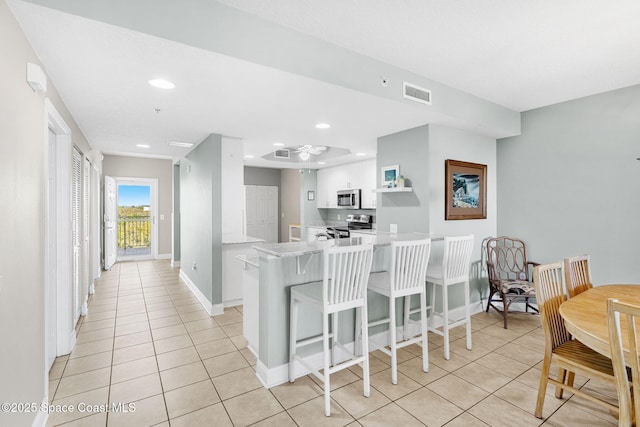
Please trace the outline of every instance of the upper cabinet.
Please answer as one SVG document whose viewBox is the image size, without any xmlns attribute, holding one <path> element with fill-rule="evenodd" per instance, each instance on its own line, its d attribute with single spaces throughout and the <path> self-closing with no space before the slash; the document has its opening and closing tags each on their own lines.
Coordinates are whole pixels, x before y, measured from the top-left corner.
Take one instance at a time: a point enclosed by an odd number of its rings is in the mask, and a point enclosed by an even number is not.
<svg viewBox="0 0 640 427">
<path fill-rule="evenodd" d="M 376 195 L 374 191 L 376 187 L 376 159 L 369 160 L 331 167 L 318 170 L 317 177 L 317 208 L 337 208 L 337 193 L 339 190 L 352 189 L 361 189 L 361 207 L 364 209 L 375 209 L 376 205 Z"/>
</svg>

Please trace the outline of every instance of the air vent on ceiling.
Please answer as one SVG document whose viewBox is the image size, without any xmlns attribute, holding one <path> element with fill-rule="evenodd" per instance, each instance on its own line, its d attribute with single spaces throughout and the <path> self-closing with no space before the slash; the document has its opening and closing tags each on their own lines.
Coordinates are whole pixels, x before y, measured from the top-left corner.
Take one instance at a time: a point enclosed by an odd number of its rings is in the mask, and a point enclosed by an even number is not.
<svg viewBox="0 0 640 427">
<path fill-rule="evenodd" d="M 426 104 L 431 105 L 431 91 L 409 83 L 403 81 L 403 94 L 404 98 L 410 99 L 414 101 Z"/>
<path fill-rule="evenodd" d="M 288 149 L 280 149 L 275 151 L 274 150 L 273 156 L 274 154 L 274 158 L 283 159 L 290 159 L 290 150 Z"/>
</svg>

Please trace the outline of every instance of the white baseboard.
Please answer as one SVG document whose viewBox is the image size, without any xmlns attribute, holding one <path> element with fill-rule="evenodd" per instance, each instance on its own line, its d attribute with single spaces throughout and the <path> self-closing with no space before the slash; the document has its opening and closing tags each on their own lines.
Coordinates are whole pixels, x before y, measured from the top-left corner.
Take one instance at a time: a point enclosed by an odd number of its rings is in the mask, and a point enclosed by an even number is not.
<svg viewBox="0 0 640 427">
<path fill-rule="evenodd" d="M 47 411 L 38 410 L 35 418 L 32 424 L 32 427 L 45 427 L 47 424 L 48 419 L 48 415 L 49 415 Z M 41 403 L 41 408 L 49 406 L 48 405 L 48 396 L 47 398 L 46 394 Z"/>
<path fill-rule="evenodd" d="M 171 267 L 174 268 L 178 268 L 180 267 L 180 263 L 179 259 L 178 261 L 173 261 L 172 259 L 171 263 Z"/>
<path fill-rule="evenodd" d="M 231 307 L 236 306 L 243 305 L 243 299 L 241 298 L 239 299 L 237 299 L 224 302 L 223 305 L 225 307 Z"/>
<path fill-rule="evenodd" d="M 224 308 L 223 304 L 212 304 L 206 297 L 184 272 L 181 268 L 179 275 L 180 279 L 184 281 L 187 286 L 193 294 L 198 300 L 210 316 L 220 315 L 224 313 Z"/>
<path fill-rule="evenodd" d="M 168 254 L 159 254 L 157 257 L 157 259 L 162 260 L 171 260 L 172 258 L 172 254 L 170 253 L 166 253 Z"/>
<path fill-rule="evenodd" d="M 258 359 L 256 366 L 256 375 L 265 388 L 270 388 L 288 382 L 288 363 L 272 368 L 268 368 Z M 373 351 L 388 344 L 388 331 L 384 331 L 379 333 L 369 336 L 369 350 Z M 322 369 L 323 363 L 322 351 L 308 356 L 304 359 L 315 369 Z M 300 364 L 296 364 L 295 374 L 295 378 L 301 377 L 310 373 L 305 367 Z M 463 317 L 465 312 L 464 306 L 449 311 L 450 317 L 455 318 Z M 431 317 L 428 322 L 429 328 L 436 328 L 442 326 L 442 319 L 437 317 Z M 482 301 L 471 304 L 471 315 L 484 311 Z M 336 356 L 339 361 L 347 360 L 351 356 L 338 347 L 337 349 Z M 417 322 L 409 325 L 409 334 L 414 335 L 418 334 L 420 326 Z M 353 351 L 354 343 L 349 343 L 343 344 L 349 351 Z M 397 336 L 401 336 L 402 332 L 402 328 L 398 326 Z"/>
</svg>

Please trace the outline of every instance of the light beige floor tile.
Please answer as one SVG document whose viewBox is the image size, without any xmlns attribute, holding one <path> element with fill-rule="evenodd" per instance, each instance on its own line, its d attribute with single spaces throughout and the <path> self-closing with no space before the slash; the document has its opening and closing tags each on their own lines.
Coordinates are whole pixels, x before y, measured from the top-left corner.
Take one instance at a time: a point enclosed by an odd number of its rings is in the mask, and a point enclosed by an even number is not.
<svg viewBox="0 0 640 427">
<path fill-rule="evenodd" d="M 82 393 L 103 387 L 109 384 L 111 367 L 107 367 L 75 375 L 63 376 L 60 381 L 56 394 L 56 399 Z"/>
<path fill-rule="evenodd" d="M 224 332 L 220 327 L 216 327 L 189 333 L 195 345 L 200 344 L 225 338 L 228 336 Z"/>
<path fill-rule="evenodd" d="M 489 392 L 494 392 L 512 380 L 512 379 L 493 370 L 487 369 L 487 368 L 474 362 L 473 362 L 457 370 L 454 374 L 459 377 Z"/>
<path fill-rule="evenodd" d="M 49 379 L 59 379 L 62 375 L 68 361 L 68 357 L 57 357 L 54 362 L 49 372 Z"/>
<path fill-rule="evenodd" d="M 199 311 L 204 309 L 197 299 L 190 299 L 189 303 L 182 304 L 182 300 L 174 300 L 173 302 L 176 307 L 177 312 L 180 314 L 184 314 Z"/>
<path fill-rule="evenodd" d="M 438 426 L 443 425 L 461 414 L 463 410 L 453 404 L 430 390 L 423 388 L 396 401 L 397 404 L 422 422 L 429 426 Z"/>
<path fill-rule="evenodd" d="M 107 426 L 107 412 L 96 412 L 98 413 L 90 412 L 86 412 L 84 417 L 75 420 L 68 423 L 63 424 L 63 427 L 84 427 Z"/>
<path fill-rule="evenodd" d="M 363 396 L 363 381 L 361 380 L 331 392 L 331 397 L 353 417 L 356 419 L 363 417 L 372 412 L 392 402 L 375 388 L 371 388 L 369 397 Z"/>
<path fill-rule="evenodd" d="M 236 371 L 217 377 L 212 380 L 222 400 L 224 401 L 235 396 L 263 387 L 262 385 L 258 380 L 252 368 L 246 368 L 241 370 Z"/>
<path fill-rule="evenodd" d="M 193 321 L 206 319 L 210 317 L 210 316 L 203 308 L 201 311 L 197 311 L 181 314 L 180 313 L 181 320 L 185 323 Z"/>
<path fill-rule="evenodd" d="M 60 378 L 57 379 L 49 380 L 48 385 L 48 401 L 51 402 L 55 397 L 55 393 L 59 384 L 60 380 Z"/>
<path fill-rule="evenodd" d="M 112 351 L 105 351 L 107 352 L 97 353 L 92 355 L 70 359 L 68 361 L 64 372 L 64 376 L 73 375 L 101 368 L 110 367 L 112 362 Z"/>
<path fill-rule="evenodd" d="M 168 419 L 168 416 L 163 396 L 157 395 L 133 402 L 135 406 L 135 410 L 131 412 L 110 412 L 108 426 L 113 427 L 121 426 L 125 427 L 134 426 L 149 426 L 156 425 Z"/>
<path fill-rule="evenodd" d="M 84 322 L 89 322 L 107 320 L 115 319 L 116 315 L 116 311 L 114 308 L 113 310 L 109 310 L 93 312 L 93 310 L 88 312 L 88 313 L 85 317 Z"/>
<path fill-rule="evenodd" d="M 220 401 L 215 389 L 210 379 L 204 381 L 170 391 L 164 394 L 170 419 L 176 418 L 182 415 L 207 407 Z M 247 411 L 249 408 L 245 408 Z"/>
<path fill-rule="evenodd" d="M 236 335 L 238 336 L 233 336 L 229 338 L 237 349 L 240 350 L 247 348 L 248 344 L 248 342 L 244 336 L 242 335 Z"/>
<path fill-rule="evenodd" d="M 109 338 L 82 344 L 76 344 L 71 354 L 70 355 L 70 359 L 72 359 L 86 356 L 113 350 L 113 338 Z"/>
<path fill-rule="evenodd" d="M 250 349 L 246 348 L 241 350 L 240 351 L 240 352 L 245 359 L 251 366 L 255 366 L 257 362 L 257 357 Z"/>
<path fill-rule="evenodd" d="M 320 425 L 329 427 L 338 426 L 344 426 L 349 424 L 355 420 L 345 410 L 332 400 L 330 405 L 331 413 L 331 417 L 325 417 L 324 412 L 324 397 L 320 396 L 316 398 L 292 408 L 287 411 L 296 424 L 301 427 L 312 426 L 318 426 Z"/>
<path fill-rule="evenodd" d="M 112 366 L 111 384 L 113 384 L 144 376 L 158 372 L 157 362 L 155 357 L 152 356 Z"/>
<path fill-rule="evenodd" d="M 380 372 L 384 370 L 389 369 L 389 365 L 383 361 L 375 357 L 369 357 L 369 364 L 370 376 Z M 363 374 L 363 370 L 361 364 L 357 364 L 349 368 L 352 372 L 360 378 L 362 378 Z"/>
<path fill-rule="evenodd" d="M 618 425 L 617 421 L 612 417 L 608 420 L 596 416 L 595 417 L 591 411 L 584 411 L 585 407 L 582 405 L 576 404 L 576 402 L 569 401 L 550 416 L 542 426 L 559 427 L 578 427 L 587 426 L 589 427 L 614 426 Z"/>
<path fill-rule="evenodd" d="M 165 308 L 167 309 L 163 309 L 154 311 L 149 311 L 148 314 L 149 319 L 156 319 L 173 316 L 177 316 L 179 314 L 178 313 L 175 308 Z"/>
<path fill-rule="evenodd" d="M 198 361 L 193 363 L 162 371 L 160 372 L 163 389 L 165 392 L 210 378 L 202 362 Z"/>
<path fill-rule="evenodd" d="M 114 365 L 144 358 L 155 355 L 153 342 L 148 343 L 140 344 L 119 349 L 114 350 L 113 359 L 113 363 Z"/>
<path fill-rule="evenodd" d="M 413 353 L 405 349 L 397 349 L 397 358 L 398 364 L 403 363 L 412 359 L 416 357 Z M 377 358 L 382 361 L 390 365 L 390 357 L 384 353 L 379 350 L 372 351 L 369 355 Z"/>
<path fill-rule="evenodd" d="M 223 403 L 234 425 L 248 425 L 265 419 L 284 411 L 284 409 L 267 389 L 261 388 L 225 401 Z M 246 409 L 251 408 L 251 410 Z"/>
<path fill-rule="evenodd" d="M 244 316 L 236 310 L 234 310 L 231 308 L 226 308 L 224 314 L 220 315 L 214 317 L 216 322 L 220 325 L 229 325 L 235 323 L 242 322 Z"/>
<path fill-rule="evenodd" d="M 228 353 L 237 352 L 236 348 L 233 344 L 228 338 L 225 338 L 220 340 L 212 341 L 201 344 L 195 345 L 198 352 L 203 360 L 209 358 Z"/>
<path fill-rule="evenodd" d="M 518 426 L 537 426 L 542 422 L 530 414 L 511 404 L 495 396 L 489 396 L 489 397 L 468 410 L 469 413 L 479 419 L 492 426 L 499 427 L 512 427 L 515 421 Z"/>
<path fill-rule="evenodd" d="M 163 317 L 149 320 L 149 323 L 152 330 L 155 329 L 161 328 L 178 325 L 182 325 L 182 319 L 177 314 L 173 316 Z"/>
<path fill-rule="evenodd" d="M 496 364 L 496 356 L 493 352 L 474 361 L 480 365 L 481 365 L 490 370 L 495 370 L 501 374 L 513 379 L 518 377 L 531 368 L 527 365 L 514 360 L 508 360 L 508 363 L 500 363 Z"/>
<path fill-rule="evenodd" d="M 103 387 L 98 389 L 93 390 L 67 397 L 54 399 L 52 404 L 58 406 L 63 406 L 77 408 L 80 403 L 87 405 L 105 405 L 108 401 L 109 387 Z M 89 414 L 75 410 L 66 412 L 61 410 L 59 411 L 53 411 L 50 413 L 47 425 L 55 426 L 88 416 Z"/>
<path fill-rule="evenodd" d="M 159 311 L 174 308 L 173 303 L 170 301 L 159 302 L 153 303 L 149 303 L 145 293 L 145 301 L 147 301 L 146 306 L 147 310 L 150 314 L 155 311 Z M 150 318 L 152 318 L 151 315 Z"/>
<path fill-rule="evenodd" d="M 136 323 L 148 321 L 147 315 L 146 312 L 145 313 L 128 315 L 122 316 L 118 316 L 116 319 L 116 327 Z"/>
<path fill-rule="evenodd" d="M 115 323 L 115 319 L 106 319 L 108 320 L 103 320 L 88 322 L 83 324 L 80 331 L 84 332 L 91 331 L 99 329 L 109 328 L 114 327 Z"/>
<path fill-rule="evenodd" d="M 358 420 L 364 427 L 382 427 L 395 426 L 412 427 L 423 426 L 425 425 L 399 406 L 394 403 L 391 403 L 369 414 L 363 418 Z"/>
<path fill-rule="evenodd" d="M 161 371 L 192 363 L 200 360 L 200 357 L 194 346 L 181 349 L 161 354 L 156 355 L 159 368 Z"/>
<path fill-rule="evenodd" d="M 146 297 L 145 298 L 145 302 L 149 304 L 155 304 L 160 303 L 171 302 L 171 299 L 168 294 L 164 294 L 162 295 L 157 295 Z"/>
<path fill-rule="evenodd" d="M 442 378 L 427 385 L 426 387 L 437 394 L 465 410 L 469 408 L 487 397 L 490 393 L 452 374 L 450 374 Z"/>
<path fill-rule="evenodd" d="M 131 324 L 116 326 L 115 333 L 116 336 L 124 335 L 141 332 L 146 331 L 150 329 L 148 320 L 143 322 L 139 322 Z"/>
<path fill-rule="evenodd" d="M 218 325 L 212 317 L 208 317 L 210 318 L 200 320 L 196 320 L 191 322 L 185 322 L 185 326 L 190 333 L 197 332 L 202 330 L 214 328 L 218 328 Z"/>
<path fill-rule="evenodd" d="M 160 354 L 187 347 L 194 346 L 188 334 L 180 335 L 169 338 L 157 340 L 154 340 L 154 344 L 156 353 Z"/>
<path fill-rule="evenodd" d="M 429 353 L 429 359 L 430 365 L 435 365 L 444 370 L 449 372 L 453 372 L 471 363 L 471 360 L 455 352 L 450 352 L 450 359 L 448 360 L 444 359 L 443 348 L 432 350 Z"/>
<path fill-rule="evenodd" d="M 104 339 L 113 338 L 115 329 L 114 327 L 100 329 L 87 331 L 85 332 L 81 330 L 78 334 L 76 344 L 84 344 L 95 341 L 99 341 Z"/>
<path fill-rule="evenodd" d="M 176 325 L 170 326 L 154 329 L 152 330 L 153 340 L 160 340 L 180 335 L 186 335 L 187 331 L 183 324 L 178 324 Z"/>
<path fill-rule="evenodd" d="M 254 424 L 251 425 L 254 427 L 297 427 L 296 423 L 293 420 L 287 412 L 282 412 L 278 414 L 265 419 Z"/>
<path fill-rule="evenodd" d="M 495 350 L 496 353 L 503 355 L 509 358 L 520 362 L 532 366 L 540 362 L 543 358 L 544 352 L 542 351 L 523 351 L 523 348 L 513 343 L 509 343 L 504 346 L 500 347 Z"/>
<path fill-rule="evenodd" d="M 284 408 L 288 409 L 315 398 L 323 394 L 323 389 L 319 386 L 307 376 L 296 379 L 294 383 L 288 382 L 277 386 L 270 389 L 270 390 Z"/>
<path fill-rule="evenodd" d="M 348 369 L 345 369 L 332 374 L 330 380 L 331 385 L 330 389 L 332 391 L 345 386 L 354 382 L 360 380 L 360 378 Z M 309 375 L 309 378 L 317 384 L 324 390 L 323 382 L 313 375 Z M 322 369 L 319 373 L 323 373 Z"/>
<path fill-rule="evenodd" d="M 231 337 L 238 336 L 242 335 L 243 331 L 243 324 L 241 323 L 234 323 L 236 324 L 225 325 L 221 326 L 221 327 L 226 334 L 227 336 Z"/>
<path fill-rule="evenodd" d="M 396 400 L 413 392 L 422 387 L 421 385 L 401 372 L 398 372 L 398 381 L 396 385 L 391 383 L 391 369 L 387 367 L 387 369 L 376 374 L 370 377 L 371 385 L 391 400 Z"/>
<path fill-rule="evenodd" d="M 145 343 L 153 341 L 149 329 L 144 331 L 115 337 L 114 342 L 114 349 L 117 349 Z"/>
<path fill-rule="evenodd" d="M 158 372 L 148 375 L 121 382 L 111 385 L 109 403 L 128 403 L 136 401 L 160 394 L 162 394 L 162 389 Z"/>
<path fill-rule="evenodd" d="M 429 372 L 425 373 L 422 369 L 422 358 L 415 358 L 398 365 L 398 371 L 402 373 L 420 384 L 425 385 L 438 379 L 448 374 L 448 372 L 434 364 L 430 362 Z"/>
<path fill-rule="evenodd" d="M 533 415 L 535 411 L 538 389 L 530 387 L 517 381 L 513 381 L 496 391 L 494 395 L 508 402 Z M 543 417 L 547 417 L 557 410 L 566 400 L 557 399 L 553 396 L 546 395 L 543 407 Z"/>
<path fill-rule="evenodd" d="M 203 360 L 204 365 L 210 377 L 213 378 L 241 369 L 246 368 L 250 366 L 243 357 L 234 352 L 235 353 L 230 353 Z"/>
<path fill-rule="evenodd" d="M 448 427 L 485 427 L 490 426 L 477 418 L 471 415 L 467 412 L 461 414 L 445 425 Z"/>
<path fill-rule="evenodd" d="M 187 414 L 170 420 L 172 427 L 208 427 L 214 424 L 217 427 L 232 427 L 233 425 L 222 403 L 217 403 Z"/>
</svg>

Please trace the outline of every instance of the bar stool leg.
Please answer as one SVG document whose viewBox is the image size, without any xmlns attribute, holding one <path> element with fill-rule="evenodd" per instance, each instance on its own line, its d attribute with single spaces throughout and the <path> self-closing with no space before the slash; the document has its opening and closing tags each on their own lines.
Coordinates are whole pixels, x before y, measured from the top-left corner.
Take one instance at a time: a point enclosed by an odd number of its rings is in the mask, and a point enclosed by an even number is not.
<svg viewBox="0 0 640 427">
<path fill-rule="evenodd" d="M 391 355 L 392 381 L 392 384 L 397 384 L 397 348 L 396 325 L 396 321 L 395 298 L 389 298 L 389 306 L 390 308 L 389 313 L 390 317 L 389 322 L 389 340 Z"/>
<path fill-rule="evenodd" d="M 446 283 L 444 283 L 440 286 L 442 287 L 443 305 L 442 309 L 443 317 L 443 326 L 444 348 L 444 358 L 449 361 L 450 357 L 449 344 L 449 327 L 448 304 L 448 291 Z"/>
<path fill-rule="evenodd" d="M 323 350 L 324 366 L 323 377 L 325 412 L 325 416 L 331 416 L 330 401 L 330 360 L 331 356 L 329 342 L 329 314 L 325 312 L 323 314 Z"/>
<path fill-rule="evenodd" d="M 295 382 L 295 377 L 294 360 L 296 353 L 297 326 L 298 309 L 298 305 L 296 300 L 293 297 L 290 304 L 290 339 L 289 358 L 288 373 L 290 382 Z"/>
<path fill-rule="evenodd" d="M 369 376 L 370 372 L 369 360 L 368 351 L 369 353 L 368 334 L 368 311 L 366 303 L 362 308 L 356 310 L 362 310 L 364 314 L 361 314 L 362 346 L 362 354 L 364 355 L 363 368 L 363 395 L 366 397 L 370 397 L 370 380 Z"/>
<path fill-rule="evenodd" d="M 466 329 L 466 347 L 468 350 L 472 350 L 472 334 L 471 327 L 470 302 L 470 298 L 469 281 L 468 280 L 464 282 L 465 304 Z"/>
<path fill-rule="evenodd" d="M 426 289 L 420 293 L 421 315 L 421 322 L 422 344 L 423 368 L 423 372 L 428 372 L 429 368 L 428 342 L 427 335 L 427 321 L 426 298 Z"/>
<path fill-rule="evenodd" d="M 403 340 L 407 340 L 410 338 L 408 328 L 409 328 L 409 324 L 411 308 L 411 295 L 409 295 L 404 297 L 403 314 L 404 312 L 403 327 Z"/>
<path fill-rule="evenodd" d="M 336 363 L 335 351 L 337 346 L 336 345 L 338 337 L 338 329 L 337 324 L 339 312 L 336 312 L 331 315 L 332 325 L 331 336 L 332 334 L 331 345 L 331 366 L 334 366 Z"/>
</svg>

